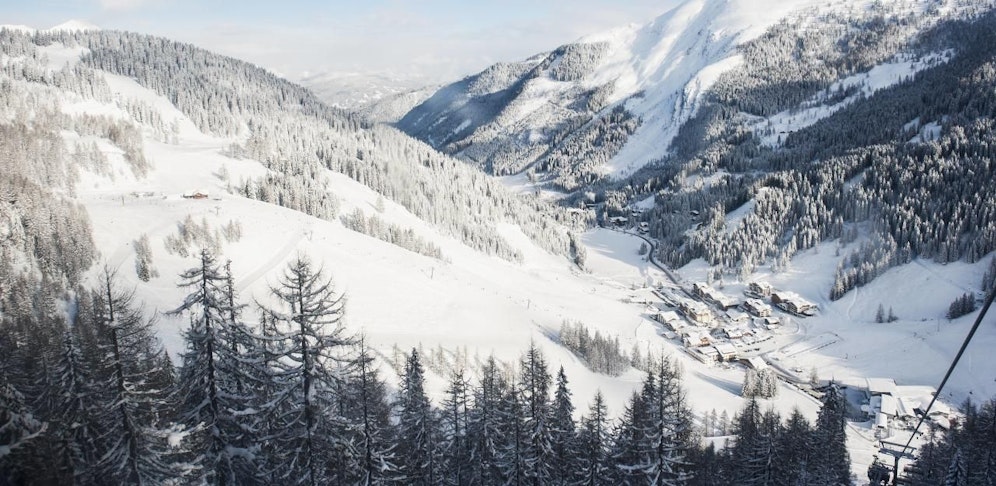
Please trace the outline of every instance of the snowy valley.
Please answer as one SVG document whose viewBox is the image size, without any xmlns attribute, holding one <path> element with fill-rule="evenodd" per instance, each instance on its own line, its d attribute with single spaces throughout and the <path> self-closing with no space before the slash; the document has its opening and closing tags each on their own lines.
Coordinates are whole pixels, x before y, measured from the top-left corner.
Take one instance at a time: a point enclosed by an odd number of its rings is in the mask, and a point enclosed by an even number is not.
<svg viewBox="0 0 996 486">
<path fill-rule="evenodd" d="M 987 2 L 782 2 L 762 9 L 743 1 L 690 0 L 650 22 L 593 35 L 520 62 L 504 63 L 437 90 L 386 80 L 381 91 L 368 79 L 305 79 L 312 92 L 252 65 L 171 40 L 69 23 L 50 30 L 3 26 L 0 33 L 0 424 L 0 483 L 22 484 L 614 484 L 773 484 L 785 480 L 810 484 L 867 484 L 885 441 L 905 442 L 974 321 L 996 275 L 992 147 L 994 14 Z M 954 439 L 994 417 L 996 328 L 985 319 L 920 432 L 947 429 Z M 912 443 L 941 457 L 909 473 L 935 485 L 954 450 L 921 434 Z M 751 458 L 806 449 L 811 456 L 784 458 L 787 468 L 758 468 Z M 982 450 L 971 450 L 971 483 L 981 477 Z M 957 411 L 967 398 L 982 406 L 976 418 Z M 317 287 L 294 286 L 295 278 L 317 277 Z M 40 476 L 47 456 L 59 464 Z"/>
</svg>

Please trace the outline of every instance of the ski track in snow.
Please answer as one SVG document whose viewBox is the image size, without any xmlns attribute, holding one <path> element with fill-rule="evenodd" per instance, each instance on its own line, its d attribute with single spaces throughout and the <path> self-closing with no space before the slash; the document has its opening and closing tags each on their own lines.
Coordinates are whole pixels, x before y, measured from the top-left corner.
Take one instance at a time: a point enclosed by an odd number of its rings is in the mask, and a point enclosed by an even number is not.
<svg viewBox="0 0 996 486">
<path fill-rule="evenodd" d="M 119 246 L 110 257 L 106 260 L 106 264 L 112 271 L 120 268 L 128 257 L 134 253 L 133 242 L 127 241 Z M 148 226 L 142 231 L 135 232 L 137 234 L 155 234 L 177 223 L 174 221 L 167 221 L 157 224 Z"/>
<path fill-rule="evenodd" d="M 305 229 L 300 229 L 292 234 L 282 248 L 277 251 L 271 258 L 244 277 L 240 281 L 236 286 L 236 291 L 240 294 L 246 289 L 272 270 L 286 260 L 289 255 L 296 249 L 305 235 Z"/>
</svg>

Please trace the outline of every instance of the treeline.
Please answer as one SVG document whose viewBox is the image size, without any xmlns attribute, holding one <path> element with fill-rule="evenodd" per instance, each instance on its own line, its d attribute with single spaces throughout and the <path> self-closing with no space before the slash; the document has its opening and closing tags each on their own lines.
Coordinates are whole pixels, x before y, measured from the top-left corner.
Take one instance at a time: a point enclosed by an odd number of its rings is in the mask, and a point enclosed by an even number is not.
<svg viewBox="0 0 996 486">
<path fill-rule="evenodd" d="M 756 402 L 736 420 L 737 446 L 725 453 L 702 447 L 674 362 L 658 359 L 617 420 L 610 419 L 600 393 L 580 420 L 576 420 L 568 380 L 562 369 L 553 377 L 547 361 L 534 345 L 525 352 L 512 375 L 491 357 L 473 384 L 460 369 L 450 374 L 449 385 L 436 406 L 426 394 L 423 359 L 416 349 L 406 356 L 397 391 L 390 390 L 381 377 L 369 346 L 344 330 L 345 301 L 323 270 L 302 256 L 289 263 L 271 290 L 272 307 L 259 305 L 257 322 L 247 320 L 247 308 L 236 299 L 231 272 L 205 249 L 195 266 L 181 273 L 179 285 L 190 293 L 168 315 L 188 321 L 178 370 L 155 337 L 154 322 L 106 270 L 94 290 L 80 290 L 69 315 L 54 310 L 60 296 L 41 295 L 54 311 L 42 320 L 26 309 L 5 309 L 0 322 L 0 350 L 4 357 L 0 371 L 0 475 L 9 484 L 751 484 L 724 481 L 720 477 L 755 477 L 745 469 L 780 449 L 757 446 L 770 437 L 751 426 Z M 791 470 L 834 481 L 849 476 L 849 465 L 824 451 L 844 451 L 840 395 L 832 389 L 814 430 L 801 419 L 782 436 L 793 439 Z"/>
<path fill-rule="evenodd" d="M 376 215 L 367 216 L 360 208 L 356 208 L 350 215 L 344 215 L 340 219 L 347 228 L 389 243 L 412 252 L 440 260 L 446 260 L 441 249 L 435 244 L 423 238 L 410 229 L 386 222 Z"/>
<path fill-rule="evenodd" d="M 588 328 L 579 322 L 574 322 L 565 320 L 562 324 L 559 333 L 559 343 L 580 358 L 587 368 L 593 371 L 617 377 L 632 366 L 632 358 L 625 353 L 620 347 L 618 337 L 603 335 L 598 331 L 591 333 Z"/>
<path fill-rule="evenodd" d="M 962 407 L 963 419 L 956 422 L 950 430 L 943 431 L 931 426 L 927 435 L 929 440 L 917 453 L 917 459 L 905 472 L 909 484 L 914 486 L 953 485 L 982 485 L 993 484 L 996 474 L 996 401 L 991 399 L 981 405 L 968 401 Z M 873 480 L 872 485 L 886 484 L 881 480 L 877 481 Z"/>
<path fill-rule="evenodd" d="M 850 460 L 845 444 L 845 399 L 841 390 L 831 383 L 826 389 L 815 425 L 811 424 L 795 409 L 784 422 L 779 413 L 773 410 L 763 411 L 756 398 L 752 398 L 732 421 L 732 431 L 736 436 L 732 444 L 719 451 L 711 445 L 697 451 L 690 459 L 697 467 L 698 475 L 687 484 L 697 485 L 853 485 L 850 469 Z"/>
</svg>

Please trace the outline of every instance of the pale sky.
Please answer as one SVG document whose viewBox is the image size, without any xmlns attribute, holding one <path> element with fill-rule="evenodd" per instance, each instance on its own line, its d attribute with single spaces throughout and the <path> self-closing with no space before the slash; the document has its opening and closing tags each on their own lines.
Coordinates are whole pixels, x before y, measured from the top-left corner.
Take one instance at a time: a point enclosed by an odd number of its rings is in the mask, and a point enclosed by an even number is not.
<svg viewBox="0 0 996 486">
<path fill-rule="evenodd" d="M 0 0 L 0 24 L 19 24 L 44 29 L 71 19 L 85 20 L 100 27 L 159 35 L 253 62 L 293 80 L 320 72 L 392 73 L 404 76 L 419 76 L 430 82 L 454 80 L 498 61 L 520 60 L 587 35 L 633 22 L 644 23 L 665 12 L 677 0 L 497 0 L 486 2 L 475 0 L 293 0 L 275 1 L 237 0 Z"/>
</svg>

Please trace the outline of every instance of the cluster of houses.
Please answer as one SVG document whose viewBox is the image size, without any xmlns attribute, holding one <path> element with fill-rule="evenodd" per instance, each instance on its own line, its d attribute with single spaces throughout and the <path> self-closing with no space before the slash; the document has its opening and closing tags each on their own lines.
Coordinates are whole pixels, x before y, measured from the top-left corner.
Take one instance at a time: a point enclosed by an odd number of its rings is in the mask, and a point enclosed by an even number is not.
<svg viewBox="0 0 996 486">
<path fill-rule="evenodd" d="M 660 311 L 652 307 L 651 312 L 654 318 L 664 326 L 663 335 L 669 339 L 680 339 L 688 352 L 694 357 L 706 363 L 735 361 L 747 353 L 758 350 L 758 344 L 774 338 L 770 331 L 778 320 L 770 316 L 770 309 L 765 317 L 755 317 L 738 309 L 739 301 L 703 283 L 695 283 L 684 295 L 672 289 L 662 288 L 655 289 L 654 294 L 668 306 L 677 310 Z M 706 302 L 715 306 L 719 312 L 715 312 Z"/>
<path fill-rule="evenodd" d="M 861 408 L 873 422 L 873 429 L 877 438 L 884 439 L 891 436 L 895 428 L 911 429 L 920 418 L 932 398 L 932 390 L 924 390 L 930 387 L 911 387 L 897 386 L 894 380 L 886 378 L 867 378 L 864 399 Z M 953 411 L 940 401 L 936 401 L 928 414 L 928 419 L 937 426 L 946 429 L 950 428 Z"/>
<path fill-rule="evenodd" d="M 762 304 L 764 299 L 770 299 L 771 303 L 783 310 L 789 313 L 802 317 L 806 317 L 815 315 L 818 309 L 817 305 L 808 301 L 794 292 L 776 290 L 769 284 L 765 282 L 751 282 L 744 291 L 745 295 L 752 298 L 755 302 L 751 305 L 757 305 L 758 302 Z M 770 316 L 770 306 L 767 311 Z M 757 306 L 758 310 L 764 309 Z"/>
</svg>

